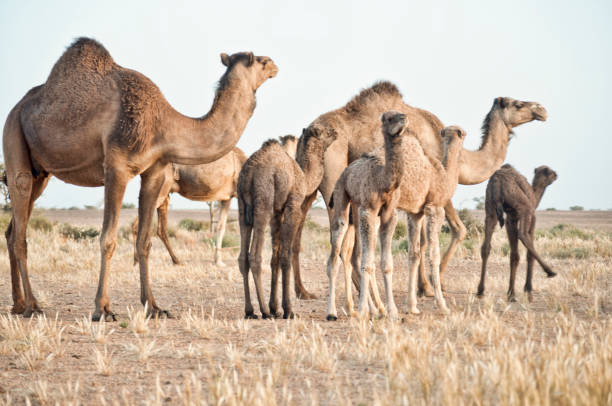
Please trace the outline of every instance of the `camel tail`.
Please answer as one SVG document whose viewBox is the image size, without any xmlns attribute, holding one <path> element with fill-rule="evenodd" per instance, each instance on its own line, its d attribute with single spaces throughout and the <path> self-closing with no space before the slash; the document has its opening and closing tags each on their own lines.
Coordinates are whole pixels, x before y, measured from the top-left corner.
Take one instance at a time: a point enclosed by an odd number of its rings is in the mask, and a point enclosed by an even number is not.
<svg viewBox="0 0 612 406">
<path fill-rule="evenodd" d="M 503 204 L 500 202 L 496 207 L 496 212 L 499 223 L 501 228 L 503 228 L 504 224 L 504 215 Z"/>
<path fill-rule="evenodd" d="M 7 186 L 8 186 L 8 182 L 7 175 L 6 171 L 3 171 L 2 174 L 2 182 Z"/>
<path fill-rule="evenodd" d="M 334 204 L 333 193 L 332 195 L 329 202 L 328 207 L 331 209 L 333 209 Z"/>
</svg>

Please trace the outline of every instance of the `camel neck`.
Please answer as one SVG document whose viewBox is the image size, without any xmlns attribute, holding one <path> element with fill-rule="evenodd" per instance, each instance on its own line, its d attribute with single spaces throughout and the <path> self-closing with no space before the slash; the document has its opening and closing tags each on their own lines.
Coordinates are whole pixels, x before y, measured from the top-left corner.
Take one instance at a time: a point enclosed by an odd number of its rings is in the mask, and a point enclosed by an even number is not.
<svg viewBox="0 0 612 406">
<path fill-rule="evenodd" d="M 489 113 L 483 125 L 483 141 L 479 149 L 475 151 L 462 149 L 460 156 L 459 179 L 459 183 L 467 185 L 480 183 L 490 178 L 493 174 L 503 163 L 506 156 L 510 132 L 510 130 L 503 120 L 500 111 L 496 109 Z"/>
<path fill-rule="evenodd" d="M 536 207 L 538 207 L 547 186 L 538 182 L 538 179 L 534 177 L 532 184 L 532 188 L 534 193 L 536 205 Z"/>
<path fill-rule="evenodd" d="M 393 138 L 385 135 L 385 156 L 384 183 L 383 187 L 385 191 L 392 191 L 398 187 L 402 178 L 404 164 L 404 159 L 402 159 L 402 139 L 405 137 L 400 135 Z"/>
<path fill-rule="evenodd" d="M 447 179 L 456 185 L 459 174 L 459 167 L 462 149 L 462 145 L 457 139 L 453 139 L 444 149 L 444 156 L 442 162 L 446 172 Z"/>
<path fill-rule="evenodd" d="M 324 170 L 324 166 L 323 164 L 325 149 L 321 147 L 317 141 L 311 139 L 304 147 L 303 153 L 299 153 L 296 160 L 304 173 L 306 185 L 306 195 L 310 195 L 315 192 L 323 177 Z"/>
<path fill-rule="evenodd" d="M 185 116 L 168 106 L 168 124 L 163 130 L 164 144 L 164 156 L 168 161 L 188 165 L 209 163 L 216 160 L 230 152 L 242 134 L 255 108 L 255 93 L 248 82 L 240 79 L 238 67 L 227 73 L 226 83 L 217 90 L 213 104 L 209 112 L 201 118 L 192 118 Z"/>
</svg>

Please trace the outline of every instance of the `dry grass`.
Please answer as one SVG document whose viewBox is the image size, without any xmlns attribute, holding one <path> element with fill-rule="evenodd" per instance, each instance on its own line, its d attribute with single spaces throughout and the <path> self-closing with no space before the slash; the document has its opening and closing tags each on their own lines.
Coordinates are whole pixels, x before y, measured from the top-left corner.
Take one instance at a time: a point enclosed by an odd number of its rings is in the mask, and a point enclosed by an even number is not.
<svg viewBox="0 0 612 406">
<path fill-rule="evenodd" d="M 117 247 L 111 271 L 111 300 L 120 320 L 116 323 L 91 323 L 90 318 L 97 281 L 99 248 L 97 240 L 65 238 L 58 230 L 31 229 L 28 237 L 32 285 L 49 316 L 26 319 L 10 315 L 10 281 L 5 277 L 0 283 L 0 404 L 220 404 L 225 405 L 324 404 L 507 404 L 533 404 L 612 405 L 612 313 L 611 288 L 612 241 L 609 231 L 546 228 L 537 233 L 536 245 L 560 276 L 548 280 L 536 265 L 533 304 L 520 293 L 516 303 L 507 304 L 508 263 L 505 234 L 498 230 L 494 235 L 486 297 L 480 301 L 473 296 L 479 279 L 478 236 L 463 244 L 449 271 L 447 298 L 452 311 L 448 317 L 437 312 L 432 299 L 420 300 L 421 316 L 407 315 L 407 264 L 404 252 L 396 246 L 395 296 L 401 315 L 400 321 L 350 319 L 341 313 L 338 322 L 324 322 L 327 285 L 324 264 L 328 252 L 327 229 L 312 223 L 305 231 L 302 261 L 305 282 L 320 299 L 295 302 L 296 320 L 244 320 L 242 279 L 228 249 L 225 269 L 212 265 L 212 249 L 202 241 L 210 236 L 204 231 L 177 230 L 172 242 L 185 266 L 173 266 L 161 243 L 155 239 L 150 261 L 152 284 L 157 301 L 178 317 L 170 320 L 149 319 L 139 303 L 139 279 L 137 268 L 132 266 L 132 243 L 123 239 Z M 0 265 L 6 277 L 9 272 L 5 241 L 0 242 Z M 524 262 L 519 269 L 517 288 L 524 278 Z M 229 234 L 236 235 L 235 223 L 230 223 Z M 339 292 L 339 303 L 344 301 L 343 292 Z"/>
</svg>

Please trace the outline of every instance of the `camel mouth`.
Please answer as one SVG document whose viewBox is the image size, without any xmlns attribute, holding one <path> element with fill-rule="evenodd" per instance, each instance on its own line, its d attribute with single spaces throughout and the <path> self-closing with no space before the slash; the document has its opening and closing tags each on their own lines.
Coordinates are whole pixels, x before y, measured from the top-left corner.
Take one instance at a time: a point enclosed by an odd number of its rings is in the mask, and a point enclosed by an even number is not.
<svg viewBox="0 0 612 406">
<path fill-rule="evenodd" d="M 534 119 L 540 121 L 546 121 L 547 119 L 547 112 L 543 107 L 539 106 L 538 108 L 532 110 L 533 112 Z"/>
</svg>

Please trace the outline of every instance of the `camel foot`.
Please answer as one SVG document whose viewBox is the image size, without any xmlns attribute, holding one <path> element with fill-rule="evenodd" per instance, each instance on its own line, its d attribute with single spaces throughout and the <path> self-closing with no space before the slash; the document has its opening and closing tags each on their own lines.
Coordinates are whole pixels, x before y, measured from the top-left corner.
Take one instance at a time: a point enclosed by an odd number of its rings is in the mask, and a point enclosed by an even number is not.
<svg viewBox="0 0 612 406">
<path fill-rule="evenodd" d="M 258 316 L 252 311 L 250 312 L 246 312 L 245 315 L 245 319 L 258 319 Z"/>
<path fill-rule="evenodd" d="M 476 295 L 479 299 L 482 299 L 484 296 L 484 288 L 479 287 Z"/>
<path fill-rule="evenodd" d="M 445 315 L 449 315 L 451 312 L 449 308 L 445 305 L 440 307 L 440 311 Z"/>
<path fill-rule="evenodd" d="M 14 314 L 22 314 L 25 312 L 26 308 L 25 302 L 22 300 L 20 301 L 15 302 L 11 310 L 11 313 Z"/>
<path fill-rule="evenodd" d="M 508 302 L 517 302 L 517 300 L 515 296 L 513 295 L 515 294 L 512 294 L 508 295 Z"/>
<path fill-rule="evenodd" d="M 552 278 L 556 276 L 558 276 L 556 275 L 558 274 L 553 271 L 549 269 L 550 270 L 545 270 L 546 273 L 548 278 Z"/>
<path fill-rule="evenodd" d="M 36 302 L 35 302 L 29 306 L 26 306 L 26 307 L 22 314 L 24 318 L 29 318 L 36 314 L 43 314 L 43 312 Z"/>
<path fill-rule="evenodd" d="M 273 317 L 274 316 L 269 313 L 262 312 L 262 319 L 272 319 Z"/>
<path fill-rule="evenodd" d="M 180 260 L 173 260 L 173 265 L 180 266 L 184 265 L 183 264 Z"/>
<path fill-rule="evenodd" d="M 224 262 L 220 261 L 216 261 L 215 264 L 215 266 L 220 267 L 224 267 L 227 265 Z"/>
<path fill-rule="evenodd" d="M 301 290 L 303 291 L 296 291 L 296 296 L 298 299 L 305 300 L 312 300 L 317 299 L 317 296 L 305 290 Z"/>
<path fill-rule="evenodd" d="M 134 258 L 133 263 L 134 266 L 138 264 L 138 259 L 136 258 Z"/>
<path fill-rule="evenodd" d="M 419 309 L 417 307 L 413 307 L 410 309 L 410 313 L 416 315 L 420 314 L 421 313 Z"/>
<path fill-rule="evenodd" d="M 326 320 L 329 321 L 335 321 L 337 320 L 337 316 L 335 315 L 330 315 L 332 314 L 328 315 L 327 314 Z"/>
<path fill-rule="evenodd" d="M 293 311 L 285 311 L 283 315 L 283 318 L 286 319 L 294 319 L 295 317 L 295 315 Z"/>
<path fill-rule="evenodd" d="M 92 321 L 97 322 L 98 322 L 102 319 L 107 322 L 114 321 L 112 322 L 117 321 L 116 314 L 109 310 L 104 309 L 104 312 L 95 312 L 92 316 Z"/>
<path fill-rule="evenodd" d="M 170 319 L 174 318 L 170 313 L 169 311 L 160 309 L 156 307 L 154 307 L 147 312 L 147 316 L 153 319 L 161 319 L 163 318 Z"/>
<path fill-rule="evenodd" d="M 528 299 L 529 303 L 532 303 L 533 301 L 533 297 L 532 292 L 528 292 L 527 295 L 528 295 Z"/>
</svg>

